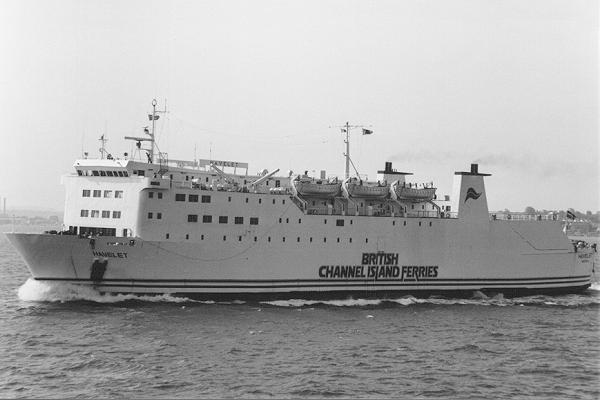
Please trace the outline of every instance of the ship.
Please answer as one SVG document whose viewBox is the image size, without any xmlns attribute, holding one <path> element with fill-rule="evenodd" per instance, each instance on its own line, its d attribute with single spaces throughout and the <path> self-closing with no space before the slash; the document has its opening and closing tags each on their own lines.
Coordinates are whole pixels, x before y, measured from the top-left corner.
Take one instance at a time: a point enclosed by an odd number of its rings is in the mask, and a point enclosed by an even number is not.
<svg viewBox="0 0 600 400">
<path fill-rule="evenodd" d="M 73 172 L 61 178 L 66 190 L 63 228 L 60 232 L 8 233 L 8 239 L 19 252 L 35 281 L 68 283 L 90 287 L 102 293 L 166 294 L 204 300 L 253 299 L 259 300 L 300 298 L 308 299 L 420 297 L 437 296 L 472 297 L 475 292 L 506 295 L 578 293 L 587 289 L 592 281 L 592 249 L 585 246 L 572 246 L 555 215 L 508 219 L 489 212 L 484 180 L 492 175 L 480 172 L 478 164 L 471 164 L 468 170 L 455 172 L 452 196 L 438 199 L 432 184 L 421 187 L 407 180 L 411 173 L 397 171 L 388 160 L 374 182 L 349 177 L 349 133 L 351 126 L 346 123 L 346 168 L 344 181 L 321 174 L 320 179 L 292 174 L 277 175 L 279 170 L 249 174 L 248 163 L 214 159 L 172 160 L 155 146 L 155 121 L 160 114 L 155 100 L 149 117 L 153 124 L 141 136 L 124 138 L 135 141 L 139 156 L 114 157 L 102 146 L 100 158 L 83 157 L 74 162 Z"/>
</svg>

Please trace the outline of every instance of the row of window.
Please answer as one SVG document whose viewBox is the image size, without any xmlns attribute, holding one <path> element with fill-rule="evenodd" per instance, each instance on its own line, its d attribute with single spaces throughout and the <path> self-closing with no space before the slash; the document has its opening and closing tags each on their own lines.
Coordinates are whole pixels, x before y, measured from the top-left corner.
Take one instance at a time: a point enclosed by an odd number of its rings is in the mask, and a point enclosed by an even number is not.
<svg viewBox="0 0 600 400">
<path fill-rule="evenodd" d="M 227 224 L 229 221 L 229 216 L 218 216 L 218 224 Z M 202 223 L 213 223 L 212 215 L 202 215 Z M 198 222 L 198 215 L 194 214 L 189 214 L 187 218 L 188 222 Z M 259 217 L 249 217 L 249 225 L 259 225 Z M 244 217 L 234 217 L 234 224 L 244 224 Z"/>
<path fill-rule="evenodd" d="M 98 198 L 102 197 L 107 198 L 113 198 L 113 192 L 114 194 L 114 198 L 123 198 L 123 191 L 121 190 L 115 190 L 114 192 L 111 190 L 95 190 L 83 189 L 82 192 L 82 197 L 93 197 Z"/>
<path fill-rule="evenodd" d="M 126 171 L 116 171 L 106 170 L 108 171 L 100 170 L 81 170 L 77 170 L 79 176 L 98 176 L 121 177 L 128 177 L 128 172 Z"/>
<path fill-rule="evenodd" d="M 209 195 L 204 195 L 200 196 L 196 194 L 189 194 L 188 197 L 188 201 L 191 202 L 198 202 L 200 198 L 201 203 L 211 203 L 211 196 Z M 182 193 L 176 193 L 175 198 L 176 201 L 186 201 L 186 195 Z"/>
<path fill-rule="evenodd" d="M 200 234 L 200 240 L 203 241 L 208 239 L 208 235 Z M 317 239 L 309 236 L 308 240 L 309 244 L 317 241 Z M 238 234 L 237 238 L 240 242 L 243 240 L 244 236 Z M 266 242 L 270 243 L 273 241 L 271 236 L 268 236 Z M 338 237 L 336 239 L 336 243 L 342 243 L 342 238 Z M 322 240 L 323 244 L 328 242 L 327 237 L 323 237 Z M 347 238 L 347 243 L 353 243 L 353 238 L 349 237 L 351 238 Z M 296 237 L 296 242 L 299 243 L 302 241 L 300 237 Z M 227 241 L 227 235 L 223 235 L 222 238 L 223 241 Z M 258 241 L 258 237 L 254 236 L 252 241 L 257 242 Z M 282 242 L 286 242 L 286 236 L 280 238 Z M 189 240 L 189 234 L 185 234 L 185 240 Z M 365 238 L 364 241 L 365 243 L 369 243 L 369 238 Z M 168 232 L 166 235 L 166 239 L 170 239 L 170 235 Z"/>
<path fill-rule="evenodd" d="M 100 210 L 88 210 L 82 209 L 80 213 L 80 217 L 84 217 L 99 218 L 101 215 L 101 218 L 110 218 L 111 216 L 111 211 L 109 210 L 102 210 L 100 213 Z M 121 211 L 112 211 L 112 218 L 118 219 L 121 218 Z"/>
<path fill-rule="evenodd" d="M 211 203 L 211 195 L 204 195 L 200 196 L 196 194 L 187 194 L 187 202 L 198 202 L 200 198 L 200 203 Z M 175 198 L 176 201 L 182 202 L 186 201 L 186 194 L 180 193 L 176 193 Z M 228 202 L 232 202 L 232 197 L 228 195 Z M 262 198 L 258 198 L 258 204 L 262 204 Z M 249 204 L 249 198 L 247 196 L 244 201 Z M 276 199 L 272 199 L 272 203 L 274 204 L 276 203 Z M 149 192 L 149 197 L 151 198 L 154 196 L 150 194 L 153 192 Z M 285 204 L 285 199 L 282 199 L 282 204 Z M 158 197 L 161 198 L 163 197 Z"/>
</svg>

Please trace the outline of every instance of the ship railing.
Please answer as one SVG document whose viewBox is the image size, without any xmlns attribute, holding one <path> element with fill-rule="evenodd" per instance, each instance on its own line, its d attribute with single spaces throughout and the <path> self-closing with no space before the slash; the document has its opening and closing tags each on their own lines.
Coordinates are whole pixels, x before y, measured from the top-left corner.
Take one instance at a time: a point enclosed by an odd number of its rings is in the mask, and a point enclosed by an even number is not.
<svg viewBox="0 0 600 400">
<path fill-rule="evenodd" d="M 490 213 L 490 220 L 516 221 L 557 221 L 557 214 L 543 214 L 519 213 L 499 212 L 496 213 Z"/>
</svg>

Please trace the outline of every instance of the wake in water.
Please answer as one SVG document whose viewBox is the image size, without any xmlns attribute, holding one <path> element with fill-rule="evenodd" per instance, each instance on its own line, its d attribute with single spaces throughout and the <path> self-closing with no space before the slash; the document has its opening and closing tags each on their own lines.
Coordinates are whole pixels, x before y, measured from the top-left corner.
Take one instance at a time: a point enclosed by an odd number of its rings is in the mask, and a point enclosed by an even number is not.
<svg viewBox="0 0 600 400">
<path fill-rule="evenodd" d="M 410 296 L 394 299 L 355 299 L 351 298 L 342 300 L 314 300 L 296 299 L 259 302 L 263 304 L 278 307 L 287 307 L 298 308 L 317 305 L 339 307 L 371 307 L 389 304 L 407 306 L 422 304 L 443 305 L 513 306 L 535 305 L 573 307 L 592 305 L 600 305 L 600 297 L 597 293 L 600 289 L 600 283 L 593 283 L 587 294 L 555 296 L 547 296 L 541 295 L 507 299 L 501 294 L 490 297 L 479 291 L 474 291 L 471 299 L 458 299 L 436 298 L 421 299 Z M 244 301 L 221 302 L 193 300 L 185 297 L 178 297 L 167 294 L 159 295 L 113 294 L 103 294 L 92 288 L 93 287 L 57 282 L 40 282 L 30 278 L 18 289 L 18 296 L 20 300 L 28 302 L 62 302 L 85 301 L 100 303 L 116 303 L 130 301 L 135 301 L 161 303 L 233 304 L 244 304 Z"/>
<path fill-rule="evenodd" d="M 18 296 L 20 300 L 31 302 L 56 302 L 89 301 L 99 303 L 115 303 L 129 301 L 160 302 L 179 303 L 195 302 L 196 301 L 183 297 L 177 297 L 166 294 L 154 296 L 149 296 L 129 294 L 103 294 L 88 286 L 54 282 L 40 282 L 30 278 L 18 289 Z M 201 302 L 204 303 L 214 303 L 212 302 Z"/>
</svg>

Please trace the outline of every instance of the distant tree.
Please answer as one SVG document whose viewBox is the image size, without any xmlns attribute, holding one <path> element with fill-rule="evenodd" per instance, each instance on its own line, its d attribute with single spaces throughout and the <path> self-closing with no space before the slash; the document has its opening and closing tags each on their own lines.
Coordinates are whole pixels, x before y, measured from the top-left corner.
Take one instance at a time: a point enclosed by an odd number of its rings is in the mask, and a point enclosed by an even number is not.
<svg viewBox="0 0 600 400">
<path fill-rule="evenodd" d="M 536 212 L 535 208 L 531 207 L 532 206 L 527 206 L 524 211 L 527 214 L 532 214 L 536 213 Z"/>
</svg>

